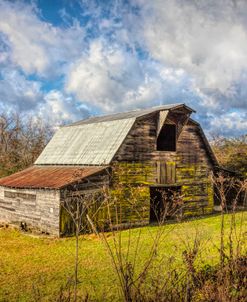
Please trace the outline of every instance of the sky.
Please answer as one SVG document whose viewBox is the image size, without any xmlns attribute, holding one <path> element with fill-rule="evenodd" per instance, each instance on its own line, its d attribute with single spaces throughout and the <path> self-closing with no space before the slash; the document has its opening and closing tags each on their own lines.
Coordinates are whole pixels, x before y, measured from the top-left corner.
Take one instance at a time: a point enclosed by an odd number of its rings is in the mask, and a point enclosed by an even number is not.
<svg viewBox="0 0 247 302">
<path fill-rule="evenodd" d="M 238 136 L 247 133 L 247 0 L 154 0 L 150 1 L 142 0 L 54 0 L 12 1 L 0 0 L 0 112 L 18 111 L 25 115 L 38 116 L 55 126 L 95 115 L 112 113 L 173 103 L 185 103 L 197 111 L 192 117 L 200 122 L 208 135 Z"/>
</svg>

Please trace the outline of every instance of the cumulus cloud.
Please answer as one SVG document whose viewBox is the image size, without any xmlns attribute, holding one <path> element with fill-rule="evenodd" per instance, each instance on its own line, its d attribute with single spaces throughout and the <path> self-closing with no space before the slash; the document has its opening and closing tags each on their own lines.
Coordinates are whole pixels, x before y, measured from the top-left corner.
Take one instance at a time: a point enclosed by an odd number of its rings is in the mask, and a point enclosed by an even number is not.
<svg viewBox="0 0 247 302">
<path fill-rule="evenodd" d="M 85 117 L 91 112 L 95 113 L 121 111 L 158 105 L 164 103 L 184 102 L 198 111 L 197 117 L 206 129 L 228 134 L 246 131 L 247 69 L 247 2 L 243 0 L 211 0 L 207 1 L 157 0 L 152 1 L 138 0 L 109 2 L 78 0 L 78 12 L 73 17 L 65 7 L 60 10 L 61 24 L 55 25 L 44 20 L 39 2 L 7 1 L 0 1 L 0 89 L 0 109 L 9 106 L 14 106 L 22 110 L 31 110 L 57 124 L 64 120 L 75 120 Z"/>
<path fill-rule="evenodd" d="M 36 7 L 20 1 L 18 2 L 0 1 L 0 30 L 5 36 L 5 43 L 10 49 L 10 61 L 23 69 L 26 74 L 36 73 L 45 77 L 63 70 L 61 65 L 77 56 L 81 51 L 83 46 L 85 34 L 83 29 L 75 22 L 71 27 L 65 28 L 56 27 L 49 23 L 42 20 L 40 13 Z M 59 70 L 58 69 L 58 63 L 60 63 Z"/>
<path fill-rule="evenodd" d="M 118 45 L 108 45 L 100 39 L 92 42 L 88 52 L 72 65 L 67 77 L 66 91 L 70 93 L 73 93 L 81 100 L 106 112 L 131 108 L 138 106 L 144 106 L 154 102 L 154 100 L 160 100 L 161 94 L 161 81 L 157 76 L 154 68 L 148 64 L 143 65 L 134 54 L 122 48 Z"/>
<path fill-rule="evenodd" d="M 216 1 L 183 1 L 177 0 L 173 1 L 159 0 L 152 1 L 136 0 L 135 2 L 139 7 L 141 18 L 137 26 L 141 26 L 142 30 L 136 28 L 137 35 L 141 36 L 140 40 L 144 43 L 151 55 L 162 63 L 170 67 L 183 69 L 195 79 L 195 85 L 199 93 L 212 96 L 213 94 L 215 102 L 223 100 L 220 96 L 224 95 L 225 101 L 230 100 L 227 105 L 237 107 L 243 103 L 243 100 L 236 90 L 236 83 L 242 83 L 243 75 L 247 68 L 247 20 L 243 13 L 247 11 L 247 1 L 241 1 L 222 0 Z"/>
<path fill-rule="evenodd" d="M 37 81 L 31 80 L 27 80 L 23 74 L 15 70 L 2 70 L 0 74 L 0 110 L 5 111 L 13 110 L 19 112 L 24 112 L 28 115 L 35 115 L 41 117 L 51 125 L 56 126 L 82 119 L 89 116 L 90 110 L 89 108 L 80 104 L 75 105 L 75 101 L 71 96 L 64 94 L 60 91 L 56 90 L 52 90 L 46 93 L 42 91 L 41 84 Z"/>
<path fill-rule="evenodd" d="M 3 0 L 0 4 L 0 65 L 1 69 L 0 74 L 0 110 L 6 110 L 11 109 L 23 111 L 29 114 L 37 114 L 48 120 L 50 123 L 59 124 L 82 118 L 88 115 L 88 110 L 76 104 L 75 100 L 63 93 L 62 91 L 52 90 L 48 92 L 43 90 L 43 85 L 52 78 L 56 81 L 58 77 L 63 76 L 66 72 L 66 66 L 81 54 L 84 44 L 85 33 L 83 28 L 75 21 L 66 27 L 57 27 L 43 20 L 41 13 L 36 6 L 19 1 L 12 2 Z"/>
<path fill-rule="evenodd" d="M 131 51 L 116 43 L 109 45 L 106 40 L 97 39 L 91 42 L 88 52 L 84 53 L 80 59 L 71 65 L 66 80 L 66 92 L 73 94 L 82 102 L 99 110 L 105 112 L 113 112 L 160 105 L 164 103 L 189 102 L 191 106 L 197 105 L 201 97 L 198 92 L 194 88 L 194 82 L 188 74 L 183 69 L 167 67 L 158 63 L 151 59 L 140 60 L 137 53 Z"/>
<path fill-rule="evenodd" d="M 56 90 L 52 90 L 44 96 L 44 102 L 38 106 L 36 113 L 51 124 L 57 126 L 65 123 L 71 122 L 82 119 L 89 116 L 89 109 L 85 106 L 75 106 L 74 100 L 69 96 L 67 96 Z"/>
<path fill-rule="evenodd" d="M 18 71 L 14 69 L 3 69 L 0 73 L 0 99 L 1 107 L 6 107 L 8 106 L 16 109 L 17 110 L 21 110 L 25 111 L 34 109 L 39 103 L 43 101 L 43 94 L 41 90 L 41 86 L 39 82 L 26 79 L 26 77 Z"/>
<path fill-rule="evenodd" d="M 209 127 L 212 133 L 219 133 L 222 135 L 231 136 L 234 132 L 234 135 L 239 135 L 244 134 L 247 128 L 247 116 L 246 112 L 230 112 L 224 114 L 220 116 L 211 116 L 211 118 L 209 123 Z"/>
</svg>

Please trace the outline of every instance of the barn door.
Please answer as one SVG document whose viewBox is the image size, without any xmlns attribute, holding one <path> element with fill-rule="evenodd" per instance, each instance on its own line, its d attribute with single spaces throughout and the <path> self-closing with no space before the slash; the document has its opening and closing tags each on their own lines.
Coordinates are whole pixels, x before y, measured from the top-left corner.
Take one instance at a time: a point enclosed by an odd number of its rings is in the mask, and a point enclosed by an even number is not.
<svg viewBox="0 0 247 302">
<path fill-rule="evenodd" d="M 176 182 L 176 164 L 173 162 L 164 162 L 158 161 L 157 164 L 157 179 L 159 184 L 171 184 Z"/>
<path fill-rule="evenodd" d="M 174 217 L 179 214 L 179 210 L 181 195 L 181 186 L 173 186 L 169 187 L 150 187 L 150 222 L 161 222 L 169 218 Z"/>
</svg>

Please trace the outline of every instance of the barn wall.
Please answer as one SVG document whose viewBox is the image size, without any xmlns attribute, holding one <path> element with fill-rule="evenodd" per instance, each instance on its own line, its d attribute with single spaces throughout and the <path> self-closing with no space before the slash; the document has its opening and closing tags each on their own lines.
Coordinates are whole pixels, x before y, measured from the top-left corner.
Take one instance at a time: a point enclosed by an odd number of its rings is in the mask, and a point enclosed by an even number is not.
<svg viewBox="0 0 247 302">
<path fill-rule="evenodd" d="M 74 209 L 76 209 L 76 203 L 89 205 L 81 211 L 79 216 L 82 217 L 83 228 L 82 232 L 92 232 L 92 225 L 88 222 L 87 215 L 89 216 L 91 221 L 98 230 L 109 230 L 112 224 L 115 228 L 119 225 L 123 226 L 136 225 L 142 225 L 149 222 L 149 200 L 147 204 L 147 201 L 149 197 L 149 187 L 140 185 L 133 187 L 134 176 L 131 184 L 126 183 L 124 174 L 122 174 L 123 170 L 126 172 L 125 165 L 122 170 L 119 165 L 117 174 L 114 166 L 113 169 L 114 173 L 112 178 L 110 173 L 100 174 L 92 176 L 81 182 L 67 187 L 61 190 L 60 226 L 60 236 L 72 235 L 75 231 L 75 226 L 71 216 L 76 215 L 71 206 L 74 202 Z M 143 183 L 145 177 L 143 172 L 141 178 Z M 65 210 L 68 206 L 69 211 Z"/>
<path fill-rule="evenodd" d="M 60 217 L 60 236 L 72 235 L 75 231 L 75 225 L 72 218 L 75 213 L 73 209 L 76 209 L 76 206 L 73 208 L 73 203 L 84 204 L 86 205 L 84 209 L 81 210 L 80 215 L 82 218 L 82 222 L 83 228 L 82 232 L 91 232 L 92 230 L 91 225 L 89 225 L 86 215 L 88 215 L 94 224 L 98 227 L 104 227 L 109 219 L 108 215 L 107 204 L 104 202 L 106 193 L 109 187 L 109 173 L 107 169 L 103 172 L 88 177 L 82 181 L 74 184 L 66 186 L 65 188 L 61 189 Z"/>
<path fill-rule="evenodd" d="M 210 172 L 213 167 L 212 157 L 209 154 L 197 124 L 189 121 L 183 128 L 178 139 L 176 152 L 160 151 L 156 151 L 156 134 L 157 116 L 152 114 L 149 118 L 137 121 L 119 150 L 115 157 L 115 164 L 121 170 L 126 169 L 125 173 L 121 172 L 122 182 L 131 183 L 135 185 L 140 184 L 147 187 L 151 185 L 176 185 L 181 186 L 184 205 L 184 215 L 193 215 L 209 213 L 213 211 L 213 188 L 210 179 Z M 148 188 L 145 193 L 145 200 L 143 203 L 148 209 L 150 200 Z M 170 122 L 174 122 L 179 125 L 176 114 L 168 116 Z M 148 211 L 144 220 L 149 220 Z M 160 176 L 163 170 L 163 178 Z"/>
<path fill-rule="evenodd" d="M 53 235 L 58 236 L 59 234 L 59 210 L 60 192 L 57 190 L 43 190 L 39 189 L 35 190 L 28 189 L 14 189 L 0 186 L 0 221 L 19 224 L 24 221 L 30 229 L 38 229 Z"/>
<path fill-rule="evenodd" d="M 153 179 L 155 171 L 154 166 L 151 162 L 119 162 L 114 164 L 113 168 L 112 185 L 110 189 L 110 196 L 114 207 L 112 207 L 112 216 L 115 224 L 126 224 L 141 225 L 149 223 L 150 207 L 150 192 L 149 185 L 153 183 Z"/>
</svg>

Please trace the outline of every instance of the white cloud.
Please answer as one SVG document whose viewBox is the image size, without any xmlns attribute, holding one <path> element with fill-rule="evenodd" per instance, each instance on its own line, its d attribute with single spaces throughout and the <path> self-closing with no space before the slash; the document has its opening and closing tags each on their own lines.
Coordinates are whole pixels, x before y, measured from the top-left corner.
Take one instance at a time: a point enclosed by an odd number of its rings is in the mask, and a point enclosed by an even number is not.
<svg viewBox="0 0 247 302">
<path fill-rule="evenodd" d="M 36 81 L 31 81 L 25 78 L 19 71 L 11 69 L 3 69 L 0 74 L 0 102 L 4 107 L 10 106 L 15 108 L 18 110 L 30 110 L 35 108 L 39 102 L 42 102 L 43 96 L 40 83 Z"/>
<path fill-rule="evenodd" d="M 63 8 L 59 11 L 64 23 L 59 27 L 46 22 L 37 6 L 20 1 L 0 1 L 0 63 L 3 68 L 0 77 L 0 109 L 4 105 L 14 106 L 23 110 L 32 110 L 58 124 L 62 120 L 77 120 L 88 114 L 88 110 L 82 107 L 86 104 L 91 110 L 108 112 L 128 110 L 133 108 L 153 106 L 163 103 L 184 102 L 197 110 L 199 119 L 210 130 L 214 128 L 225 132 L 246 131 L 245 115 L 247 95 L 247 20 L 246 15 L 247 1 L 215 0 L 201 1 L 161 0 L 147 1 L 143 0 L 121 1 L 106 4 L 102 2 L 81 0 L 81 11 L 77 14 L 90 21 L 84 21 L 85 28 Z M 50 87 L 51 92 L 43 91 L 44 87 Z M 55 84 L 59 78 L 59 84 L 53 85 L 51 77 Z"/>
<path fill-rule="evenodd" d="M 243 134 L 245 130 L 246 132 L 247 126 L 247 114 L 242 112 L 231 112 L 218 116 L 212 116 L 210 120 L 210 124 L 209 127 L 212 133 L 216 133 L 217 134 L 219 133 L 223 135 L 238 135 Z"/>
<path fill-rule="evenodd" d="M 74 101 L 70 96 L 67 96 L 56 90 L 52 90 L 44 96 L 44 102 L 39 105 L 36 111 L 39 116 L 48 121 L 52 125 L 56 125 L 54 126 L 60 125 L 66 122 L 66 123 L 82 119 L 89 115 L 89 110 L 85 107 L 79 106 L 75 106 Z"/>
<path fill-rule="evenodd" d="M 246 117 L 247 93 L 246 85 L 247 77 L 247 20 L 246 16 L 247 6 L 247 1 L 215 0 L 204 1 L 156 0 L 152 1 L 138 0 L 131 1 L 133 11 L 119 7 L 118 14 L 122 18 L 120 27 L 115 30 L 115 36 L 119 45 L 127 45 L 133 50 L 138 46 L 144 52 L 138 58 L 143 74 L 142 78 L 132 90 L 128 85 L 124 85 L 127 94 L 119 93 L 118 99 L 128 107 L 152 106 L 158 100 L 163 103 L 178 102 L 185 102 L 198 111 L 197 116 L 209 132 L 215 131 L 227 134 L 245 132 L 247 128 L 245 121 Z M 110 107 L 114 110 L 122 110 L 121 105 L 117 105 L 116 99 L 112 98 Z M 114 21 L 114 16 L 103 22 L 106 28 Z M 83 98 L 83 87 L 73 90 Z M 156 60 L 154 69 L 150 68 L 150 63 Z M 81 68 L 84 68 L 85 60 L 82 60 Z M 138 91 L 142 94 L 145 101 L 139 96 Z M 105 66 L 106 70 L 111 69 L 110 66 Z M 97 78 L 89 77 L 97 82 Z M 146 77 L 151 80 L 145 82 Z M 146 89 L 141 89 L 143 84 Z M 118 86 L 117 91 L 121 91 Z M 92 94 L 91 99 L 95 96 Z"/>
<path fill-rule="evenodd" d="M 83 50 L 85 33 L 76 21 L 71 25 L 68 24 L 67 28 L 57 27 L 42 20 L 41 12 L 34 6 L 21 1 L 12 2 L 8 1 L 0 1 L 0 62 L 1 66 L 0 81 L 0 110 L 4 110 L 11 109 L 23 111 L 29 114 L 37 114 L 55 125 L 82 118 L 88 114 L 88 110 L 77 105 L 73 99 L 60 91 L 52 90 L 49 92 L 45 92 L 42 87 L 51 76 L 56 82 L 56 76 L 64 75 L 66 71 L 66 66 L 79 56 Z M 38 78 L 42 78 L 43 82 L 39 81 Z M 27 76 L 33 75 L 31 79 Z"/>
<path fill-rule="evenodd" d="M 0 30 L 6 37 L 6 42 L 11 50 L 10 58 L 13 63 L 22 68 L 23 71 L 28 74 L 35 73 L 46 77 L 51 73 L 61 73 L 62 68 L 58 69 L 57 63 L 61 64 L 78 56 L 81 51 L 85 34 L 83 29 L 76 23 L 72 26 L 68 28 L 59 28 L 41 20 L 41 17 L 35 6 L 20 2 L 0 1 Z"/>
<path fill-rule="evenodd" d="M 147 64 L 143 66 L 141 62 L 137 59 L 135 55 L 127 51 L 115 44 L 110 46 L 101 40 L 96 40 L 91 43 L 88 53 L 84 55 L 72 65 L 69 73 L 68 73 L 66 89 L 68 93 L 74 93 L 78 99 L 107 112 L 140 106 L 145 106 L 145 104 L 151 104 L 155 99 L 160 100 L 161 92 L 161 83 L 159 77 L 155 76 L 155 71 Z"/>
<path fill-rule="evenodd" d="M 182 68 L 196 76 L 200 87 L 213 89 L 217 89 L 224 94 L 230 88 L 233 81 L 238 80 L 241 75 L 242 70 L 247 69 L 247 39 L 246 26 L 242 21 L 240 15 L 240 8 L 247 10 L 247 2 L 241 2 L 236 1 L 236 7 L 231 0 L 217 1 L 207 1 L 207 3 L 200 1 L 190 1 L 182 2 L 177 0 L 171 1 L 156 0 L 151 2 L 148 1 L 138 0 L 142 14 L 143 30 L 143 35 L 147 46 L 151 54 L 157 59 L 164 63 L 173 66 Z"/>
<path fill-rule="evenodd" d="M 59 125 L 81 119 L 89 115 L 89 110 L 86 106 L 76 105 L 73 98 L 57 90 L 52 90 L 46 93 L 41 90 L 41 85 L 38 81 L 28 80 L 19 72 L 15 70 L 1 70 L 0 89 L 0 111 L 13 110 L 19 112 L 24 112 L 28 115 L 35 116 L 35 115 L 39 116 L 52 125 Z"/>
</svg>

